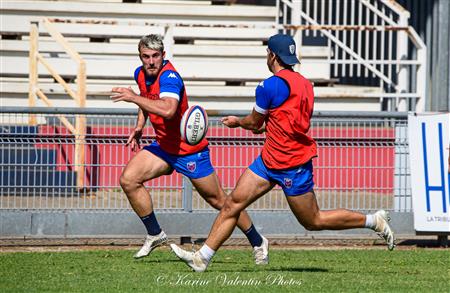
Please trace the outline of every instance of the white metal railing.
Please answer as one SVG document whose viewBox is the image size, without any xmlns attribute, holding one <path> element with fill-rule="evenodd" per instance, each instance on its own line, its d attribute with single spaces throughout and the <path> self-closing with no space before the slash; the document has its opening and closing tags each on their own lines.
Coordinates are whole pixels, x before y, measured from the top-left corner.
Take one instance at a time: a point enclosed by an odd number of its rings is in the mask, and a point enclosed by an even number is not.
<svg viewBox="0 0 450 293">
<path fill-rule="evenodd" d="M 120 175 L 124 167 L 134 154 L 124 145 L 135 123 L 136 109 L 50 108 L 0 107 L 0 120 L 9 122 L 0 126 L 0 214 L 4 209 L 57 210 L 131 210 L 128 201 L 119 184 Z M 318 143 L 318 157 L 314 159 L 314 173 L 315 189 L 321 209 L 345 208 L 363 211 L 385 209 L 409 213 L 411 195 L 408 160 L 407 113 L 353 112 L 314 112 L 311 133 Z M 264 141 L 264 135 L 255 135 L 246 130 L 225 128 L 219 118 L 228 115 L 246 115 L 248 110 L 234 111 L 210 111 L 208 135 L 211 153 L 211 161 L 227 194 L 235 187 L 237 179 L 259 154 Z M 167 211 L 203 211 L 212 209 L 177 172 L 150 181 L 146 185 L 151 191 L 154 208 Z M 84 147 L 86 156 L 83 163 L 85 188 L 80 192 L 77 187 L 75 162 L 70 155 L 74 153 L 76 141 L 57 117 L 63 113 L 70 122 L 80 115 L 87 121 L 87 130 Z M 289 209 L 281 188 L 276 187 L 268 194 L 251 205 L 248 209 L 266 211 L 277 211 Z M 30 114 L 35 114 L 39 121 L 46 121 L 38 126 L 24 125 L 20 122 Z M 152 127 L 146 127 L 141 145 L 149 144 L 155 135 Z"/>
<path fill-rule="evenodd" d="M 381 88 L 380 102 L 384 104 L 384 109 L 394 111 L 401 111 L 414 110 L 419 112 L 424 110 L 426 91 L 426 46 L 413 28 L 408 25 L 409 13 L 394 1 L 388 0 L 277 0 L 278 15 L 277 20 L 284 27 L 284 31 L 293 34 L 300 47 L 306 43 L 323 42 L 329 49 L 330 54 L 328 61 L 331 67 L 332 77 L 343 79 L 348 83 L 365 84 L 375 84 Z"/>
</svg>

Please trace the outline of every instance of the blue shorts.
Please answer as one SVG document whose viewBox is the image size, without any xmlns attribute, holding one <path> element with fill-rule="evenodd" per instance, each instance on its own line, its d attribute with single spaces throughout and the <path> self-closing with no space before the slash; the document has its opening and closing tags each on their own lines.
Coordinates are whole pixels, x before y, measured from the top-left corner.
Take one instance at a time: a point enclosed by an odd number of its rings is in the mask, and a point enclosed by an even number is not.
<svg viewBox="0 0 450 293">
<path fill-rule="evenodd" d="M 275 170 L 267 168 L 263 162 L 263 161 L 260 155 L 255 160 L 249 167 L 250 170 L 259 176 L 266 180 L 277 184 L 281 186 L 286 196 L 290 196 L 301 195 L 313 190 L 314 185 L 313 178 L 313 169 L 312 160 L 302 165 L 297 167 L 284 170 Z"/>
<path fill-rule="evenodd" d="M 156 141 L 151 144 L 143 148 L 152 153 L 163 160 L 169 164 L 171 168 L 184 175 L 191 179 L 196 179 L 205 177 L 213 173 L 214 169 L 212 166 L 210 158 L 209 148 L 207 147 L 196 153 L 187 155 L 173 155 L 166 152 L 161 149 L 159 144 Z"/>
</svg>

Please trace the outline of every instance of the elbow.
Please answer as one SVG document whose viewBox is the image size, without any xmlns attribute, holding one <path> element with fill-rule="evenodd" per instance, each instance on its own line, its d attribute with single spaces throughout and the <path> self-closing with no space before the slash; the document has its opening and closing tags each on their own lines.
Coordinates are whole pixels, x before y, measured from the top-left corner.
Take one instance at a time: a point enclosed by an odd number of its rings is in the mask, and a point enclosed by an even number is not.
<svg viewBox="0 0 450 293">
<path fill-rule="evenodd" d="M 176 112 L 175 110 L 171 109 L 168 110 L 163 112 L 161 116 L 165 119 L 169 120 L 173 118 Z"/>
</svg>

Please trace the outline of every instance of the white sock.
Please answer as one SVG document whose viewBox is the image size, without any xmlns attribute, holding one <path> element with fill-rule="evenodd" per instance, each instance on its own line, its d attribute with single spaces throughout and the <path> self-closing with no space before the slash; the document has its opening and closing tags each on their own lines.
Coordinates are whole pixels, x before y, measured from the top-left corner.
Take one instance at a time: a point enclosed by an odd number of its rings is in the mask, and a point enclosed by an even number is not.
<svg viewBox="0 0 450 293">
<path fill-rule="evenodd" d="M 204 259 L 208 262 L 209 262 L 214 255 L 215 253 L 215 251 L 205 244 L 204 244 L 199 251 L 199 252 Z"/>
<path fill-rule="evenodd" d="M 376 225 L 375 216 L 374 214 L 368 214 L 367 216 L 366 214 L 366 219 L 365 226 L 366 228 L 375 229 Z"/>
</svg>

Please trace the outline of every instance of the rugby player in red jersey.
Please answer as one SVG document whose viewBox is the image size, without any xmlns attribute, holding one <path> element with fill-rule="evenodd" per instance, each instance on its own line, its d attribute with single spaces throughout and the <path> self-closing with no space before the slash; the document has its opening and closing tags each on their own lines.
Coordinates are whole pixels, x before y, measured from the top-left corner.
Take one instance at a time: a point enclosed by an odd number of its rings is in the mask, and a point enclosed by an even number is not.
<svg viewBox="0 0 450 293">
<path fill-rule="evenodd" d="M 276 185 L 281 186 L 291 209 L 299 222 L 308 230 L 336 230 L 356 228 L 370 228 L 377 232 L 386 242 L 391 251 L 394 247 L 394 236 L 388 224 L 388 215 L 384 210 L 368 215 L 344 209 L 321 211 L 318 206 L 314 190 L 312 159 L 317 156 L 317 145 L 314 139 L 308 135 L 314 102 L 313 87 L 309 81 L 293 69 L 293 65 L 299 63 L 296 54 L 295 42 L 290 35 L 278 34 L 269 38 L 267 53 L 267 66 L 274 75 L 260 83 L 256 90 L 256 104 L 251 114 L 241 119 L 235 116 L 229 116 L 222 119 L 223 124 L 231 128 L 240 127 L 259 133 L 265 130 L 266 138 L 261 154 L 240 177 L 235 188 L 228 198 L 215 221 L 205 244 L 196 252 L 187 252 L 174 244 L 170 244 L 177 256 L 197 272 L 204 272 L 214 254 L 230 235 L 234 229 L 240 212 L 256 200 L 268 192 Z"/>
<path fill-rule="evenodd" d="M 227 196 L 221 186 L 218 178 L 211 163 L 208 142 L 205 138 L 196 145 L 190 145 L 182 140 L 179 128 L 180 122 L 184 113 L 188 108 L 188 99 L 182 78 L 168 60 L 164 60 L 165 54 L 162 36 L 153 34 L 142 37 L 138 45 L 139 57 L 142 63 L 135 71 L 134 77 L 140 91 L 140 95 L 136 94 L 131 88 L 117 87 L 112 89 L 114 102 L 124 101 L 136 104 L 139 108 L 137 123 L 126 144 L 134 151 L 139 150 L 139 141 L 148 116 L 156 134 L 156 141 L 140 150 L 128 163 L 120 177 L 120 185 L 126 194 L 131 205 L 146 227 L 148 235 L 141 249 L 135 254 L 134 258 L 139 258 L 149 255 L 154 248 L 167 242 L 167 237 L 156 219 L 151 197 L 144 185 L 145 182 L 161 176 L 171 174 L 174 170 L 188 177 L 199 194 L 212 206 L 218 210 L 222 207 Z M 266 264 L 268 259 L 267 249 L 268 241 L 257 232 L 247 213 L 243 211 L 238 217 L 238 226 L 248 238 L 252 246 L 256 264 Z"/>
</svg>

